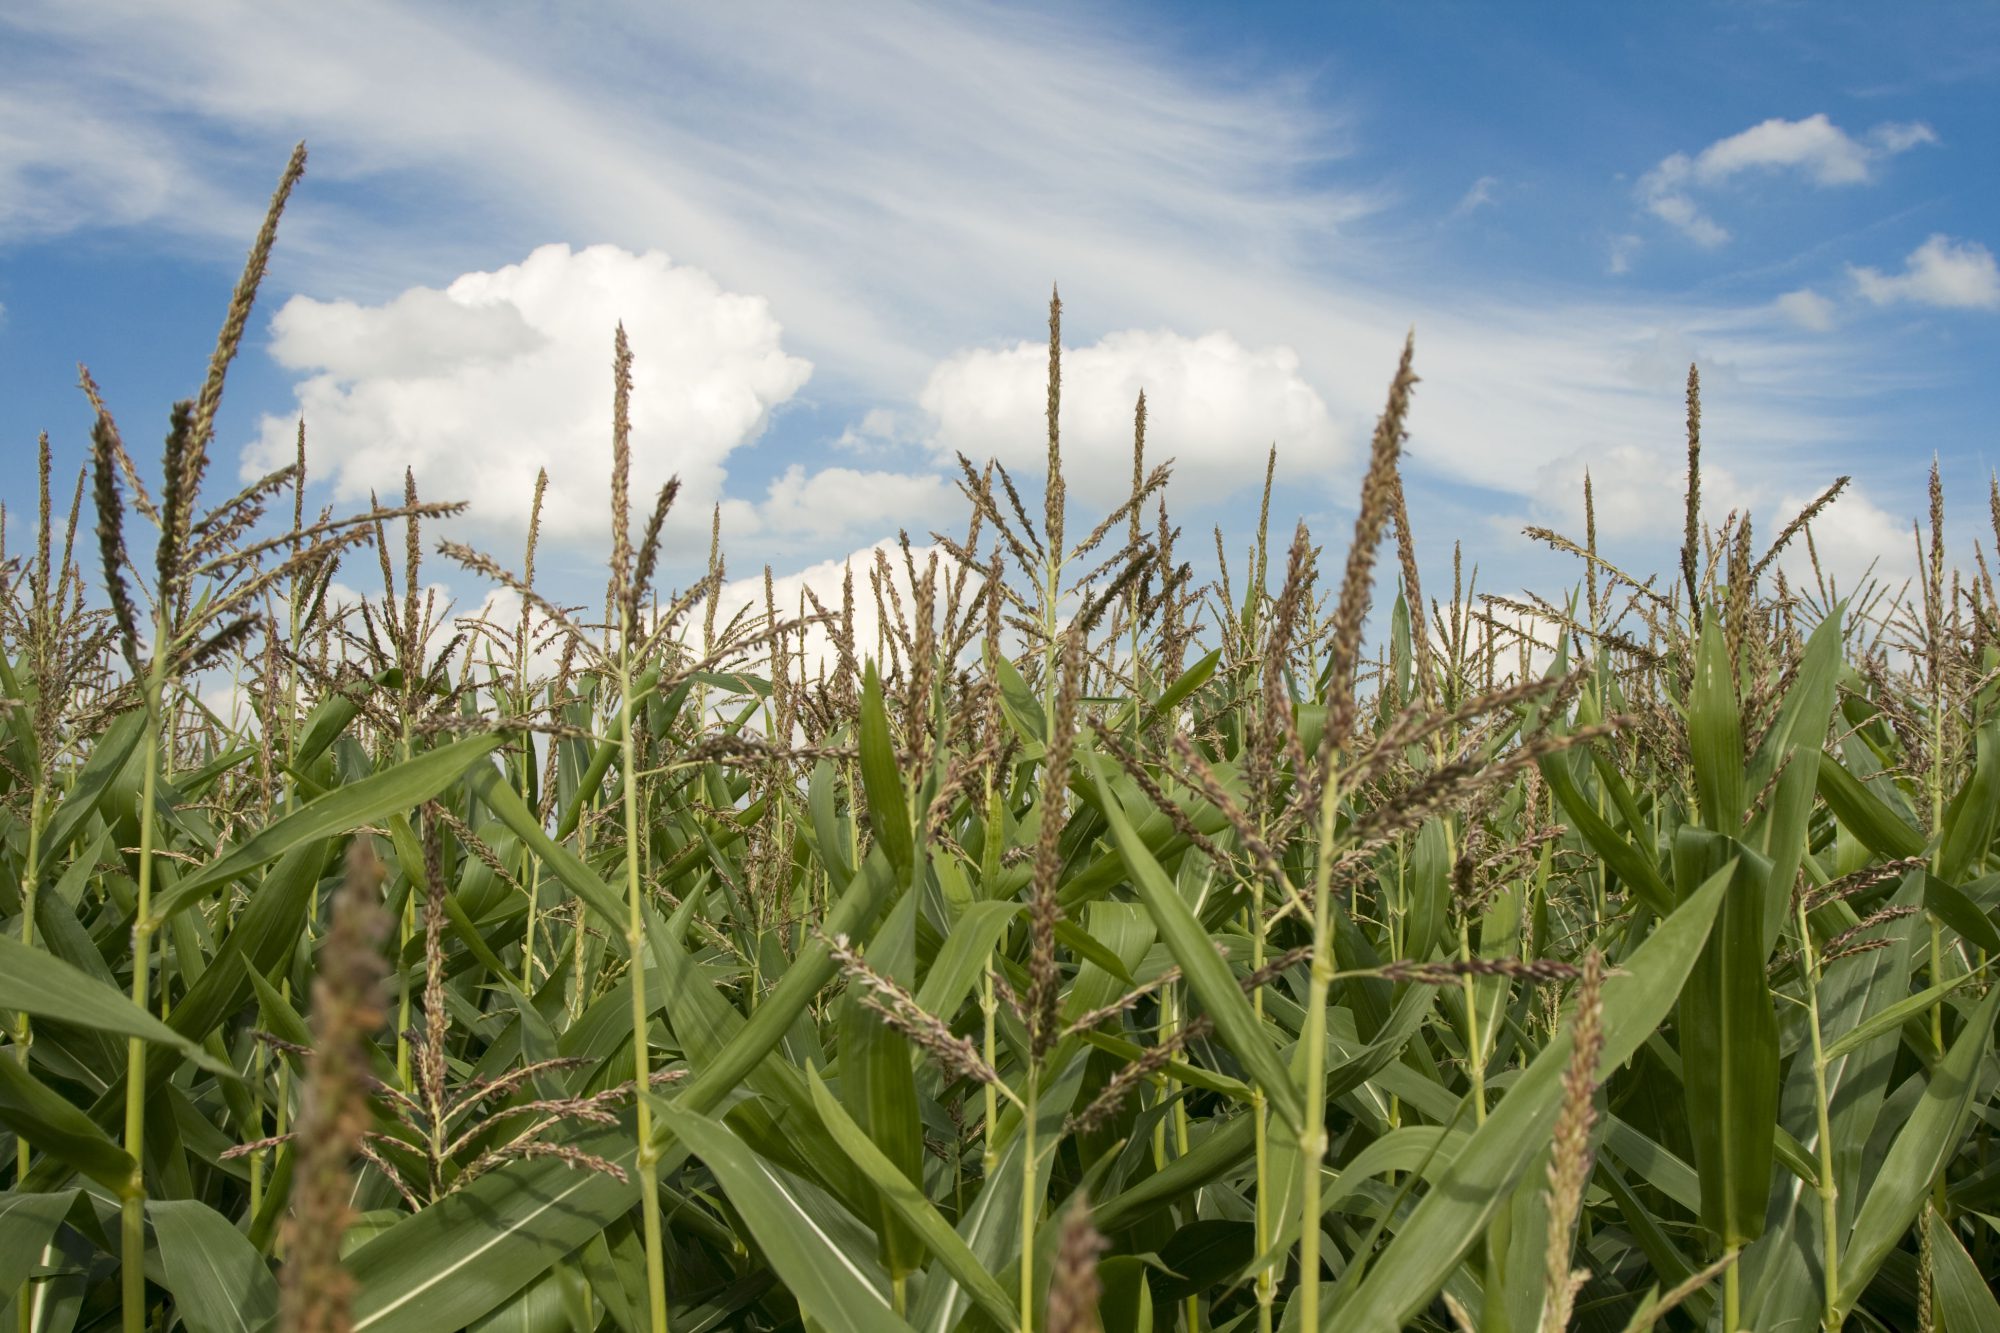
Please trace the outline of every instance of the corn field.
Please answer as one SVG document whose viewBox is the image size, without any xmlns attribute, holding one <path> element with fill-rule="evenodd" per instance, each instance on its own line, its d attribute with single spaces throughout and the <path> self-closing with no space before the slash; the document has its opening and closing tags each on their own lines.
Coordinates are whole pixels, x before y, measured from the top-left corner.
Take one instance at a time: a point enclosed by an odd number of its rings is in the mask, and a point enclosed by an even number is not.
<svg viewBox="0 0 2000 1333">
<path fill-rule="evenodd" d="M 304 152 L 287 169 L 196 398 L 173 407 L 159 474 L 132 455 L 88 374 L 89 458 L 70 491 L 42 441 L 40 514 L 5 554 L 0 856 L 0 1316 L 21 1333 L 79 1330 L 897 1330 L 2000 1329 L 2000 1086 L 1992 960 L 2000 951 L 2000 609 L 1983 541 L 1948 541 L 1936 473 L 1914 581 L 1837 589 L 1818 576 L 1810 521 L 1842 483 L 1767 539 L 1702 507 L 1699 380 L 1687 384 L 1685 543 L 1669 575 L 1626 574 L 1584 534 L 1529 533 L 1577 560 L 1577 586 L 1546 599 L 1483 596 L 1468 575 L 1427 600 L 1398 463 L 1421 393 L 1407 346 L 1372 437 L 1352 531 L 1330 544 L 1263 522 L 1248 558 L 1197 585 L 1136 405 L 1131 495 L 1109 514 L 1077 514 L 1062 485 L 1060 303 L 1050 304 L 1046 476 L 963 459 L 964 525 L 854 570 L 842 594 L 730 613 L 720 543 L 688 588 L 660 587 L 662 528 L 676 495 L 629 494 L 631 348 L 611 334 L 610 548 L 602 606 L 567 606 L 537 590 L 533 530 L 515 561 L 434 537 L 458 507 L 406 494 L 351 516 L 307 511 L 309 421 L 294 464 L 218 502 L 206 472 L 226 377 Z M 512 593 L 518 619 L 467 621 L 426 590 L 438 569 Z M 380 568 L 380 593 L 344 606 L 328 590 Z"/>
</svg>

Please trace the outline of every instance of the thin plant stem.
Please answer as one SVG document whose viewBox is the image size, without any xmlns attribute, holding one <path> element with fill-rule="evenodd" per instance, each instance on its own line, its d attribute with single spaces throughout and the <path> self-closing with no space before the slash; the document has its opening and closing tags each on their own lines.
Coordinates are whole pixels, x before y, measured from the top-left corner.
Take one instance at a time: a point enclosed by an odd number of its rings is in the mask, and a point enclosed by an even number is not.
<svg viewBox="0 0 2000 1333">
<path fill-rule="evenodd" d="M 1320 1221 L 1322 1210 L 1321 1168 L 1327 1146 L 1323 1096 L 1328 995 L 1336 971 L 1332 940 L 1332 873 L 1335 859 L 1332 853 L 1341 788 L 1331 768 L 1333 756 L 1329 756 L 1329 771 L 1324 775 L 1317 820 L 1318 843 L 1313 894 L 1313 948 L 1305 1014 L 1303 1087 L 1304 1118 L 1299 1128 L 1301 1199 L 1299 1299 L 1303 1329 L 1320 1329 Z"/>
<path fill-rule="evenodd" d="M 120 1192 L 121 1234 L 121 1313 L 123 1333 L 143 1333 L 146 1320 L 146 1281 L 144 1263 L 146 1190 L 144 1172 L 146 1095 L 146 1042 L 139 1037 L 128 1038 L 123 1146 L 133 1163 L 131 1177 Z M 160 704 L 170 641 L 163 606 L 157 626 L 156 648 L 145 679 L 146 722 L 141 745 L 142 783 L 139 817 L 140 842 L 134 923 L 131 994 L 134 1004 L 143 1011 L 149 1009 L 151 939 L 156 925 L 151 918 L 152 869 L 158 789 Z"/>
<path fill-rule="evenodd" d="M 34 926 L 39 880 L 38 869 L 46 790 L 46 785 L 38 772 L 32 797 L 23 890 L 22 944 L 34 946 Z M 31 1278 L 24 1281 L 16 1296 L 19 1333 L 33 1333 L 35 1282 Z M 19 1060 L 24 1071 L 29 1068 L 32 1028 L 29 1014 L 21 1013 L 14 1039 Z M 16 1181 L 24 1180 L 30 1168 L 32 1153 L 27 1137 L 19 1136 L 16 1150 Z"/>
<path fill-rule="evenodd" d="M 650 1014 L 645 983 L 645 931 L 639 845 L 637 776 L 634 731 L 637 716 L 632 695 L 629 625 L 618 658 L 621 723 L 621 782 L 625 831 L 628 904 L 627 941 L 631 964 L 633 1048 L 638 1177 L 640 1182 L 648 1300 L 651 1333 L 668 1333 L 662 1224 L 657 1177 L 659 1153 L 651 1131 L 649 1051 L 647 1034 Z"/>
<path fill-rule="evenodd" d="M 1820 964 L 1811 935 L 1804 899 L 1800 899 L 1796 910 L 1801 946 L 1800 966 L 1805 985 L 1812 1047 L 1819 1175 L 1817 1190 L 1821 1201 L 1823 1236 L 1822 1264 L 1824 1301 L 1823 1322 L 1828 1329 L 1838 1328 L 1839 1266 L 1838 1190 L 1834 1167 L 1824 1047 L 1818 989 Z"/>
<path fill-rule="evenodd" d="M 1039 1062 L 1031 1058 L 1027 1066 L 1022 1113 L 1023 1136 L 1020 1235 L 1019 1290 L 1020 1328 L 1030 1331 L 1034 1326 L 1034 1240 L 1040 1204 L 1036 1188 L 1036 1142 L 1035 1123 L 1038 1112 Z"/>
</svg>

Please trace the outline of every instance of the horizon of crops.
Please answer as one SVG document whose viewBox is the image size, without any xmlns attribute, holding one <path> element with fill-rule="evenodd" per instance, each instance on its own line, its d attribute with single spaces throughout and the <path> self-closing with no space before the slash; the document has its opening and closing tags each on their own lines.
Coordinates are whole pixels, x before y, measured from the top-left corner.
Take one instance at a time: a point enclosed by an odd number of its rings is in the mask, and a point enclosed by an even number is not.
<svg viewBox="0 0 2000 1333">
<path fill-rule="evenodd" d="M 288 195 L 304 170 L 303 146 L 285 171 L 197 397 L 174 408 L 158 483 L 144 478 L 92 383 L 92 460 L 64 517 L 45 439 L 34 545 L 6 560 L 0 611 L 0 1138 L 0 1317 L 24 1333 L 75 1329 L 1042 1330 L 1999 1328 L 2000 1211 L 1996 823 L 2000 816 L 2000 608 L 1983 548 L 1946 542 L 1938 476 L 1912 588 L 1787 581 L 1838 481 L 1769 540 L 1702 509 L 1698 376 L 1688 377 L 1686 538 L 1668 577 L 1636 578 L 1601 557 L 1595 534 L 1530 533 L 1581 561 L 1580 588 L 1551 598 L 1425 597 L 1398 464 L 1406 419 L 1421 406 L 1411 346 L 1393 371 L 1349 535 L 1272 534 L 1267 511 L 1247 570 L 1196 586 L 1135 404 L 1132 494 L 1107 515 L 1074 513 L 1062 487 L 1060 302 L 1050 302 L 1047 469 L 1039 489 L 966 459 L 967 522 L 926 556 L 883 554 L 832 604 L 718 615 L 723 555 L 687 590 L 655 588 L 661 528 L 675 493 L 629 494 L 631 353 L 615 335 L 607 596 L 588 616 L 536 591 L 532 529 L 518 565 L 424 533 L 460 507 L 418 495 L 347 518 L 304 510 L 308 430 L 295 464 L 216 504 L 203 496 L 215 416 Z M 520 596 L 518 621 L 465 626 L 425 591 L 422 561 L 440 557 Z M 379 566 L 382 595 L 343 611 L 327 595 L 341 562 Z M 255 718 L 218 718 L 199 688 L 221 671 L 241 682 Z M 857 641 L 858 599 L 878 607 L 879 641 Z"/>
</svg>

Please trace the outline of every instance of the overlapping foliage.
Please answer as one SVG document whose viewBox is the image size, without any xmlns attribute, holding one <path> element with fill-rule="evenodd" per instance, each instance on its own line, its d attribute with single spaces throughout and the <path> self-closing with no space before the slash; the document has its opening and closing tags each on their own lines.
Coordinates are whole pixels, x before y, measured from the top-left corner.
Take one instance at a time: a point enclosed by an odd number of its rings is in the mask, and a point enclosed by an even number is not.
<svg viewBox="0 0 2000 1333">
<path fill-rule="evenodd" d="M 1061 483 L 1059 307 L 1051 307 L 1048 465 L 1038 517 L 999 468 L 966 462 L 967 527 L 859 571 L 840 602 L 717 615 L 722 559 L 678 596 L 654 592 L 665 491 L 635 546 L 626 483 L 630 351 L 615 345 L 611 573 L 601 617 L 537 593 L 532 532 L 521 572 L 447 542 L 443 554 L 519 595 L 518 621 L 460 622 L 422 590 L 423 522 L 450 511 L 417 498 L 343 522 L 303 511 L 306 456 L 218 507 L 199 509 L 214 413 L 299 156 L 285 177 L 199 398 L 175 413 L 157 500 L 96 396 L 90 498 L 59 523 L 46 444 L 36 541 L 6 568 L 0 852 L 0 1114 L 13 1162 L 0 1197 L 0 1304 L 18 1329 L 459 1329 L 1201 1329 L 1996 1328 L 1996 1063 L 2000 626 L 1984 556 L 1948 561 L 1938 498 L 1912 588 L 1837 590 L 1785 580 L 1780 549 L 1810 550 L 1809 521 L 1756 546 L 1748 516 L 1701 513 L 1697 385 L 1689 381 L 1687 546 L 1673 580 L 1637 581 L 1576 540 L 1584 586 L 1563 603 L 1424 594 L 1396 465 L 1416 383 L 1407 351 L 1376 430 L 1351 541 L 1331 559 L 1304 529 L 1206 588 L 1191 583 L 1136 414 L 1132 497 L 1077 541 Z M 384 591 L 343 611 L 328 589 L 372 547 Z M 1398 578 L 1368 645 L 1377 550 L 1393 536 Z M 212 711 L 227 675 L 248 720 Z M 135 553 L 141 520 L 158 526 L 155 559 Z"/>
</svg>

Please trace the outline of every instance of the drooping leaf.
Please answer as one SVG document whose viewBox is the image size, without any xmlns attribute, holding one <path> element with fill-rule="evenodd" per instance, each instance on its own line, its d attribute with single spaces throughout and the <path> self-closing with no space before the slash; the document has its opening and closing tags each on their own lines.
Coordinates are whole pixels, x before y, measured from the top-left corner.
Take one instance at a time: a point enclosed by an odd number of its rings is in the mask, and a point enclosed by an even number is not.
<svg viewBox="0 0 2000 1333">
<path fill-rule="evenodd" d="M 170 1046 L 202 1068 L 227 1078 L 238 1077 L 233 1067 L 211 1056 L 198 1045 L 134 1004 L 130 998 L 46 952 L 32 948 L 11 935 L 0 935 L 0 1010 L 16 1010 L 97 1030 Z"/>
<path fill-rule="evenodd" d="M 507 741 L 506 733 L 494 732 L 462 738 L 390 766 L 357 783 L 343 786 L 307 802 L 259 830 L 162 894 L 151 906 L 156 921 L 164 921 L 202 895 L 298 847 L 344 834 L 430 800 Z"/>
<path fill-rule="evenodd" d="M 117 1192 L 122 1192 L 131 1180 L 134 1160 L 83 1112 L 77 1109 L 22 1068 L 17 1058 L 0 1058 L 0 1122 L 47 1156 Z"/>
</svg>

